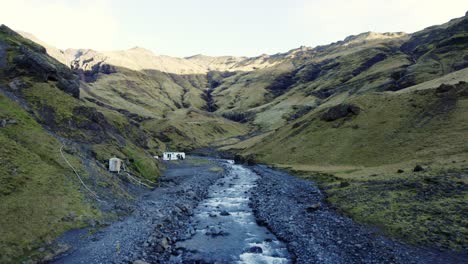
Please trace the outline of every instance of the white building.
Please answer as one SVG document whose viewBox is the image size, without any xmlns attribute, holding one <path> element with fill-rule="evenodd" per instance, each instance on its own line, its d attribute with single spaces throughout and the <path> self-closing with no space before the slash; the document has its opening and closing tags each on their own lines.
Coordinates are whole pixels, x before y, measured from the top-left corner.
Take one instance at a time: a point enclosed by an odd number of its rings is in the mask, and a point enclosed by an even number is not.
<svg viewBox="0 0 468 264">
<path fill-rule="evenodd" d="M 183 152 L 164 152 L 163 155 L 163 160 L 184 160 L 185 158 L 185 153 Z"/>
<path fill-rule="evenodd" d="M 109 171 L 111 172 L 115 172 L 119 173 L 122 165 L 122 160 L 115 157 L 114 157 L 110 159 L 109 160 Z"/>
</svg>

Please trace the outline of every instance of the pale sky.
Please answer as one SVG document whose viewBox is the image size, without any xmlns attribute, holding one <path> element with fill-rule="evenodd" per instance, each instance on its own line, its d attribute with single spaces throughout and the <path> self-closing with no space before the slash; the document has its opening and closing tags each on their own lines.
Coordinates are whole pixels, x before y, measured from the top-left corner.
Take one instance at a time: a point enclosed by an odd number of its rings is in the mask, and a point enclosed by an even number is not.
<svg viewBox="0 0 468 264">
<path fill-rule="evenodd" d="M 59 48 L 91 48 L 97 50 L 115 50 L 126 49 L 136 46 L 147 48 L 156 53 L 180 57 L 201 54 L 217 56 L 221 55 L 254 56 L 264 53 L 271 54 L 287 51 L 302 45 L 309 46 L 323 45 L 343 39 L 347 36 L 369 31 L 382 32 L 413 32 L 432 25 L 444 23 L 453 18 L 463 16 L 468 9 L 468 2 L 464 0 L 222 0 L 0 0 L 0 22 L 15 30 L 25 31 L 33 34 L 40 39 Z"/>
</svg>

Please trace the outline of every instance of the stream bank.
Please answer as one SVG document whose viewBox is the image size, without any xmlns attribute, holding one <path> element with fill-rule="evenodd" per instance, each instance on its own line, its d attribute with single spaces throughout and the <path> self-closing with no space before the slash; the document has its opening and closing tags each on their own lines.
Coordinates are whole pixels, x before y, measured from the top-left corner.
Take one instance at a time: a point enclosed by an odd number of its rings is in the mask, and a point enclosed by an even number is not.
<svg viewBox="0 0 468 264">
<path fill-rule="evenodd" d="M 261 165 L 257 165 L 250 168 L 259 176 L 256 187 L 252 189 L 252 203 L 257 220 L 262 225 L 266 226 L 280 239 L 285 241 L 292 256 L 297 263 L 445 263 L 464 263 L 468 259 L 466 255 L 410 246 L 382 236 L 381 231 L 358 224 L 348 217 L 341 215 L 327 205 L 324 196 L 316 185 L 310 181 L 294 177 L 287 173 Z"/>
<path fill-rule="evenodd" d="M 72 231 L 64 235 L 59 242 L 72 248 L 53 263 L 201 263 L 465 263 L 466 256 L 450 254 L 406 245 L 382 236 L 378 231 L 358 224 L 327 206 L 321 192 L 313 182 L 294 177 L 284 172 L 261 165 L 247 166 L 235 164 L 228 160 L 195 157 L 189 157 L 186 161 L 166 162 L 167 168 L 161 179 L 161 187 L 151 190 L 140 198 L 130 216 L 92 234 L 86 229 Z"/>
<path fill-rule="evenodd" d="M 113 223 L 106 227 L 97 231 L 92 227 L 67 232 L 55 242 L 62 248 L 69 248 L 69 250 L 55 259 L 52 263 L 131 263 L 136 260 L 145 260 L 149 262 L 165 262 L 170 257 L 173 245 L 178 237 L 185 234 L 187 223 L 199 202 L 206 198 L 208 189 L 217 180 L 224 177 L 224 171 L 213 171 L 212 167 L 223 166 L 217 161 L 190 157 L 186 161 L 169 162 L 165 163 L 166 169 L 160 180 L 161 186 L 153 190 L 149 190 L 138 199 L 132 207 L 132 213 L 123 219 Z"/>
</svg>

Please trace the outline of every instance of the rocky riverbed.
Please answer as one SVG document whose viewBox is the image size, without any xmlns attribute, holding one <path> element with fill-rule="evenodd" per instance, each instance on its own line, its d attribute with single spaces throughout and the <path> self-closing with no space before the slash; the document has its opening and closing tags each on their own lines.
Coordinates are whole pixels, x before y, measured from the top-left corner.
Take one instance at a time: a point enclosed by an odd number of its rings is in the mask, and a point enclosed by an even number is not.
<svg viewBox="0 0 468 264">
<path fill-rule="evenodd" d="M 253 195 L 252 204 L 259 224 L 266 226 L 280 239 L 286 243 L 295 262 L 300 263 L 462 263 L 466 262 L 467 256 L 441 252 L 434 250 L 413 247 L 394 241 L 383 236 L 375 229 L 368 228 L 358 224 L 349 218 L 339 214 L 325 203 L 324 197 L 317 186 L 312 182 L 293 177 L 287 173 L 272 169 L 266 166 L 257 165 L 250 168 L 259 175 L 256 187 L 252 190 Z"/>
<path fill-rule="evenodd" d="M 319 189 L 311 182 L 293 177 L 286 173 L 262 165 L 249 166 L 237 165 L 227 160 L 192 157 L 184 161 L 167 163 L 167 169 L 161 179 L 161 186 L 142 195 L 132 209 L 131 215 L 96 232 L 86 229 L 71 231 L 57 241 L 69 250 L 53 263 L 133 263 L 137 264 L 152 263 L 463 263 L 466 256 L 451 255 L 431 250 L 412 247 L 384 237 L 377 231 L 358 224 L 327 206 Z"/>
<path fill-rule="evenodd" d="M 56 242 L 63 247 L 70 247 L 68 251 L 52 263 L 131 263 L 137 260 L 144 260 L 150 262 L 164 262 L 168 260 L 178 238 L 186 235 L 186 225 L 193 214 L 193 210 L 199 202 L 205 199 L 208 193 L 208 188 L 225 175 L 224 171 L 216 171 L 210 170 L 214 165 L 223 166 L 223 162 L 206 160 L 190 159 L 181 162 L 166 163 L 167 168 L 160 182 L 161 186 L 141 196 L 132 209 L 131 215 L 97 232 L 92 229 L 85 229 L 70 231 Z"/>
<path fill-rule="evenodd" d="M 265 227 L 258 225 L 250 205 L 251 195 L 251 190 L 255 187 L 258 176 L 245 166 L 229 164 L 226 168 L 226 176 L 215 183 L 209 190 L 209 196 L 195 209 L 195 213 L 190 222 L 189 230 L 194 230 L 175 244 L 177 251 L 171 259 L 171 263 L 193 263 L 205 262 L 212 263 L 218 262 L 225 263 L 290 263 L 290 257 L 285 244 L 280 241 Z"/>
</svg>

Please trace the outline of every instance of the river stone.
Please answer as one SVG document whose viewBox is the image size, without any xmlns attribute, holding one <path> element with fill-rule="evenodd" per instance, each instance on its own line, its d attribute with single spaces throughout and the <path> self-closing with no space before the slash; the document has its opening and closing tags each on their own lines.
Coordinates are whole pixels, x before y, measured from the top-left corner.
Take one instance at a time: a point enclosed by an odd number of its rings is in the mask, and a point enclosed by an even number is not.
<svg viewBox="0 0 468 264">
<path fill-rule="evenodd" d="M 262 248 L 257 246 L 254 246 L 248 249 L 248 253 L 252 253 L 259 254 L 263 253 L 263 252 Z"/>
<path fill-rule="evenodd" d="M 217 217 L 217 214 L 212 212 L 210 214 L 209 212 L 209 217 L 214 217 L 212 218 Z"/>
<path fill-rule="evenodd" d="M 215 227 L 208 228 L 210 229 L 205 233 L 208 236 L 216 237 L 219 236 L 225 236 L 229 235 L 228 233 L 223 230 L 219 227 L 215 226 Z"/>
<path fill-rule="evenodd" d="M 315 203 L 305 209 L 309 212 L 313 212 L 319 210 L 321 206 L 320 203 Z"/>
<path fill-rule="evenodd" d="M 219 214 L 222 216 L 228 216 L 231 214 L 225 210 L 224 210 Z"/>
</svg>

